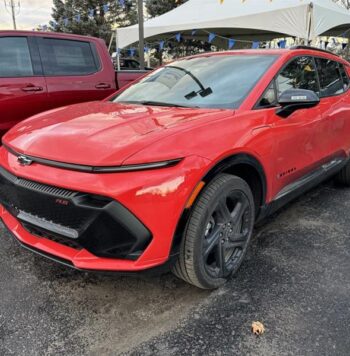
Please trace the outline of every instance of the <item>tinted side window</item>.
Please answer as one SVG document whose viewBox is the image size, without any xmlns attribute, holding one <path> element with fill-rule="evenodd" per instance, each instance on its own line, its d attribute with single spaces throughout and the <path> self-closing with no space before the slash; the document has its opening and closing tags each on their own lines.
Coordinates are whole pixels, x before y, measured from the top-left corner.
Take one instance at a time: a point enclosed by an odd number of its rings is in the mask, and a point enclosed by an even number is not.
<svg viewBox="0 0 350 356">
<path fill-rule="evenodd" d="M 298 57 L 288 64 L 280 73 L 277 78 L 277 83 L 278 95 L 279 95 L 286 90 L 291 89 L 302 89 L 311 90 L 317 93 L 319 92 L 318 80 L 315 67 L 314 62 L 312 57 Z"/>
<path fill-rule="evenodd" d="M 46 76 L 83 75 L 91 74 L 97 72 L 99 66 L 96 60 L 96 56 L 94 54 L 89 42 L 44 38 L 40 42 L 39 47 L 43 65 L 44 73 Z"/>
<path fill-rule="evenodd" d="M 33 70 L 27 38 L 25 37 L 0 37 L 0 77 L 20 77 L 33 76 Z"/>
<path fill-rule="evenodd" d="M 340 74 L 341 74 L 343 81 L 344 86 L 344 90 L 347 90 L 349 88 L 349 84 L 350 84 L 348 75 L 344 67 L 344 65 L 339 63 Z"/>
<path fill-rule="evenodd" d="M 315 58 L 318 70 L 321 89 L 320 93 L 320 97 L 325 97 L 340 94 L 344 92 L 344 88 L 343 83 L 338 66 L 338 63 L 334 61 L 322 58 Z"/>
</svg>

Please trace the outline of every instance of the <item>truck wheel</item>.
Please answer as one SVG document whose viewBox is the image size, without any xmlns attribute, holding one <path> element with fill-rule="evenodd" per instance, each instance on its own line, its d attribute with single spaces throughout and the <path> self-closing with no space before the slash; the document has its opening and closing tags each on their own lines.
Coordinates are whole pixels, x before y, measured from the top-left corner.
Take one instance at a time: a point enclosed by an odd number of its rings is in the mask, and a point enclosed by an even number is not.
<svg viewBox="0 0 350 356">
<path fill-rule="evenodd" d="M 239 268 L 245 256 L 253 231 L 255 216 L 254 200 L 250 188 L 246 182 L 238 177 L 226 174 L 220 174 L 202 191 L 197 201 L 193 207 L 184 233 L 184 237 L 181 245 L 179 258 L 173 268 L 174 274 L 189 283 L 203 289 L 215 289 L 224 284 Z"/>
<path fill-rule="evenodd" d="M 349 186 L 350 186 L 350 162 L 337 174 L 336 178 L 337 182 L 338 182 L 344 185 Z"/>
</svg>

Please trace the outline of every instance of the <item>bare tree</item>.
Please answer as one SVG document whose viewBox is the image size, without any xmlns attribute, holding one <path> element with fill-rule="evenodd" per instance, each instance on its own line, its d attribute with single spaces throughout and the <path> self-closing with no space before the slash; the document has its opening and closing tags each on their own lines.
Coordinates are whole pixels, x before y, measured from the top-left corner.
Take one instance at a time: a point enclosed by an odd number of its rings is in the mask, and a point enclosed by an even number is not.
<svg viewBox="0 0 350 356">
<path fill-rule="evenodd" d="M 350 9 L 350 0 L 332 0 L 335 2 L 340 4 L 344 6 L 345 8 Z"/>
</svg>

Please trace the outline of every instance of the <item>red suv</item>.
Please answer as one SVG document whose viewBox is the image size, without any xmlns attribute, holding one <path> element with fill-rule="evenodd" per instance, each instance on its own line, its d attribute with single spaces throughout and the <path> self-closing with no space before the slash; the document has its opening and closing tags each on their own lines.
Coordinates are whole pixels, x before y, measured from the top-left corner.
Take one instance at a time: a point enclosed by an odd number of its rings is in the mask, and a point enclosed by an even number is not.
<svg viewBox="0 0 350 356">
<path fill-rule="evenodd" d="M 180 60 L 155 71 L 104 101 L 79 104 L 50 111 L 20 123 L 5 135 L 0 153 L 0 215 L 6 226 L 24 247 L 74 268 L 88 270 L 134 272 L 153 268 L 168 263 L 177 276 L 201 288 L 216 288 L 223 284 L 241 265 L 251 238 L 254 223 L 324 179 L 337 174 L 338 181 L 350 185 L 350 129 L 349 64 L 340 58 L 324 51 L 298 47 L 290 50 L 248 50 L 200 55 Z"/>
</svg>

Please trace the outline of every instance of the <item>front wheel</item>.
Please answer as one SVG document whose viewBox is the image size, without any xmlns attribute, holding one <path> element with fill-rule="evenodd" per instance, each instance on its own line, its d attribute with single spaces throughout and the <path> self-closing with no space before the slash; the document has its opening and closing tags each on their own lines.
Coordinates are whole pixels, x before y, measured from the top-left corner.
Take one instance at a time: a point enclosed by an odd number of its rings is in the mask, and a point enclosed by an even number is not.
<svg viewBox="0 0 350 356">
<path fill-rule="evenodd" d="M 202 191 L 191 212 L 184 234 L 179 257 L 173 268 L 174 274 L 189 283 L 203 289 L 215 289 L 222 285 L 238 270 L 245 256 L 253 231 L 255 216 L 253 195 L 247 183 L 239 177 L 226 174 L 220 174 Z"/>
</svg>

